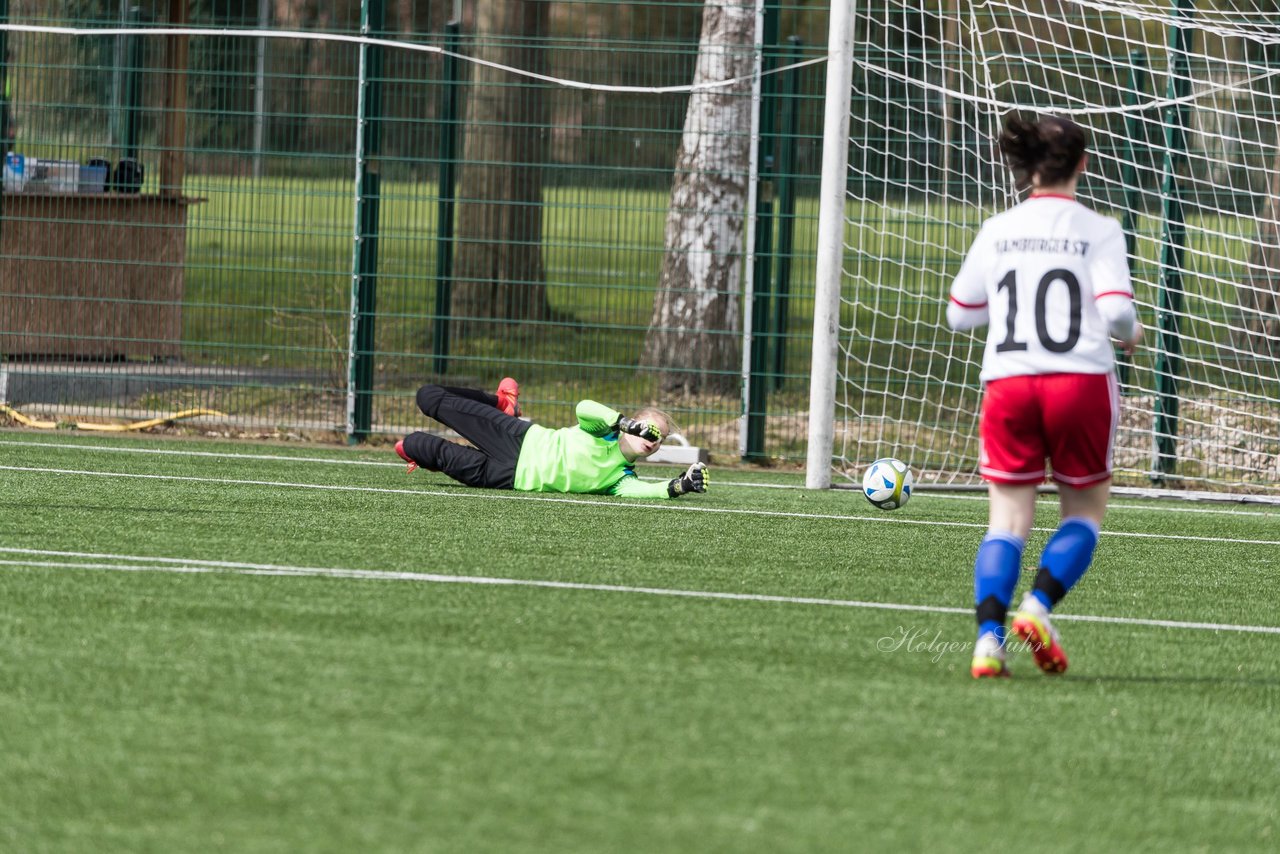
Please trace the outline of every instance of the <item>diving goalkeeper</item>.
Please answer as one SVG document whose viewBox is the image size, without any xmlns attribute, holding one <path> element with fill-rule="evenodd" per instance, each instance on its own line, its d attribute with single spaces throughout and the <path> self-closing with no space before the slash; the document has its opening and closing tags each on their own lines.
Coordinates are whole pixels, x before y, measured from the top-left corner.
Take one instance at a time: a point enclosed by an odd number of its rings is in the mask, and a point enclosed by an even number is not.
<svg viewBox="0 0 1280 854">
<path fill-rule="evenodd" d="M 577 426 L 551 430 L 519 418 L 518 383 L 506 377 L 495 394 L 475 389 L 426 385 L 417 392 L 417 404 L 423 413 L 452 429 L 475 447 L 467 447 L 424 432 L 414 432 L 395 444 L 395 451 L 407 462 L 410 473 L 418 467 L 443 473 L 467 486 L 539 492 L 606 494 L 635 498 L 675 498 L 690 492 L 705 493 L 710 478 L 705 463 L 694 463 L 682 475 L 667 482 L 645 482 L 635 475 L 634 463 L 655 453 L 672 427 L 671 418 L 661 410 L 646 407 L 630 418 L 596 401 L 584 400 L 576 404 Z"/>
</svg>

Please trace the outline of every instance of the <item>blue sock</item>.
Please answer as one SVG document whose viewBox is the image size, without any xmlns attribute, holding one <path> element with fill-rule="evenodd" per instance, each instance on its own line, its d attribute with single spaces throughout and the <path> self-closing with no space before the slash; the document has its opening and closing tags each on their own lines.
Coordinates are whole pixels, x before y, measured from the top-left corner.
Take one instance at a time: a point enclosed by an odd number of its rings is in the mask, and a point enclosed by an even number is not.
<svg viewBox="0 0 1280 854">
<path fill-rule="evenodd" d="M 1089 566 L 1099 538 L 1100 528 L 1094 521 L 1081 517 L 1069 517 L 1064 519 L 1046 545 L 1040 560 L 1040 569 L 1035 581 L 1032 593 L 1047 609 L 1052 609 L 1081 578 Z"/>
<path fill-rule="evenodd" d="M 1007 531 L 989 531 L 979 547 L 974 567 L 976 612 L 979 625 L 979 637 L 987 633 L 994 633 L 1003 644 L 1006 632 L 1005 620 L 1010 602 L 1019 577 L 1022 553 L 1025 545 L 1024 540 Z"/>
</svg>

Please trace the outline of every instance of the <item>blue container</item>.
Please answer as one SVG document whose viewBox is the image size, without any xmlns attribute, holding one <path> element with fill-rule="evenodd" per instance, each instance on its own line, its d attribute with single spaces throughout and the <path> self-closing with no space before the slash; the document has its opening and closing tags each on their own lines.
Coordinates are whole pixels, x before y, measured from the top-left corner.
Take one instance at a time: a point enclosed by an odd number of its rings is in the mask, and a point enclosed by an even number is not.
<svg viewBox="0 0 1280 854">
<path fill-rule="evenodd" d="M 5 157 L 3 168 L 3 186 L 4 192 L 15 193 L 25 191 L 28 176 L 26 172 L 26 159 L 23 155 L 10 152 Z"/>
<path fill-rule="evenodd" d="M 95 165 L 84 165 L 79 167 L 78 193 L 104 193 L 109 171 L 107 167 Z"/>
</svg>

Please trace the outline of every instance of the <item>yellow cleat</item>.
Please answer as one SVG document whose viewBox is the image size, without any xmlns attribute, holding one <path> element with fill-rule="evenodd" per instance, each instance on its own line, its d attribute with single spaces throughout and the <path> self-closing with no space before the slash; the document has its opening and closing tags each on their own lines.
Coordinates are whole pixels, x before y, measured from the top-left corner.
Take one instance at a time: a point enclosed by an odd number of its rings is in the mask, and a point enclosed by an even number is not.
<svg viewBox="0 0 1280 854">
<path fill-rule="evenodd" d="M 1006 663 L 1005 650 L 994 635 L 989 633 L 981 636 L 975 645 L 974 655 L 971 667 L 971 675 L 975 678 L 1008 678 L 1011 674 Z"/>
</svg>

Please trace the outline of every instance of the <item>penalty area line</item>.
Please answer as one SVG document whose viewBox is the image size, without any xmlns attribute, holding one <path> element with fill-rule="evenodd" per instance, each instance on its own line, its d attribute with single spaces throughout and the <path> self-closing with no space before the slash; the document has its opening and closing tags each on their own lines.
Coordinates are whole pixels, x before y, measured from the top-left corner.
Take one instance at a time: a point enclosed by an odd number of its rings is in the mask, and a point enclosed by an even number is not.
<svg viewBox="0 0 1280 854">
<path fill-rule="evenodd" d="M 70 441 L 54 442 L 0 439 L 0 446 L 31 447 L 79 453 L 112 453 L 217 459 L 240 461 L 293 463 L 404 469 L 403 461 L 376 460 L 358 456 L 350 459 L 265 453 L 221 452 L 99 445 L 86 442 Z M 1280 514 L 1257 510 L 1205 507 L 1202 503 L 1186 507 L 1130 503 L 1138 499 L 1118 492 L 1112 494 L 1127 500 L 1109 505 L 1109 512 L 1133 510 L 1156 510 L 1163 512 L 1274 518 L 1280 518 Z M 730 480 L 718 475 L 714 485 L 721 487 L 798 491 L 807 489 L 801 484 Z M 987 502 L 986 494 L 967 494 L 926 488 L 917 495 L 932 500 Z M 1036 499 L 1042 503 L 1056 503 L 1056 495 L 1044 494 Z M 665 477 L 639 474 L 641 480 L 661 482 Z M 856 489 L 842 488 L 843 492 L 856 493 Z"/>
<path fill-rule="evenodd" d="M 616 498 L 609 500 L 524 493 L 501 490 L 483 490 L 460 487 L 458 491 L 305 483 L 297 482 L 81 470 L 0 465 L 0 470 L 31 473 L 244 486 L 253 486 L 372 494 L 451 498 L 464 500 L 519 501 L 620 509 L 741 515 L 822 521 L 877 522 L 889 521 L 900 524 L 985 529 L 986 524 L 905 518 L 802 513 L 795 512 L 697 506 L 669 501 L 640 501 Z"/>
<path fill-rule="evenodd" d="M 226 574 L 285 577 L 319 577 L 341 579 L 534 588 L 711 600 L 961 615 L 969 616 L 973 609 L 965 608 L 809 597 L 558 581 L 554 580 L 452 575 L 421 572 L 368 570 L 327 567 L 311 567 L 180 558 L 0 547 L 0 553 L 31 556 L 25 559 L 0 559 L 0 566 L 18 568 L 202 574 Z M 1092 615 L 1055 614 L 1056 620 L 1190 630 L 1280 635 L 1280 627 Z M 53 560 L 36 558 L 70 558 L 75 560 Z"/>
<path fill-rule="evenodd" d="M 450 491 L 243 479 L 81 470 L 0 465 L 0 471 L 93 477 L 297 489 L 337 492 L 447 498 L 469 500 L 540 502 L 574 506 L 605 507 L 627 510 L 703 513 L 817 521 L 861 522 L 979 530 L 987 530 L 988 524 L 981 523 L 913 518 L 883 514 L 878 516 L 825 514 L 699 506 L 668 501 L 633 501 L 625 499 L 606 500 L 463 488 L 459 491 Z M 1280 546 L 1280 540 L 1215 537 L 1178 534 L 1104 530 L 1101 536 L 1163 540 Z M 1035 532 L 1052 532 L 1057 528 L 1033 527 Z"/>
</svg>

